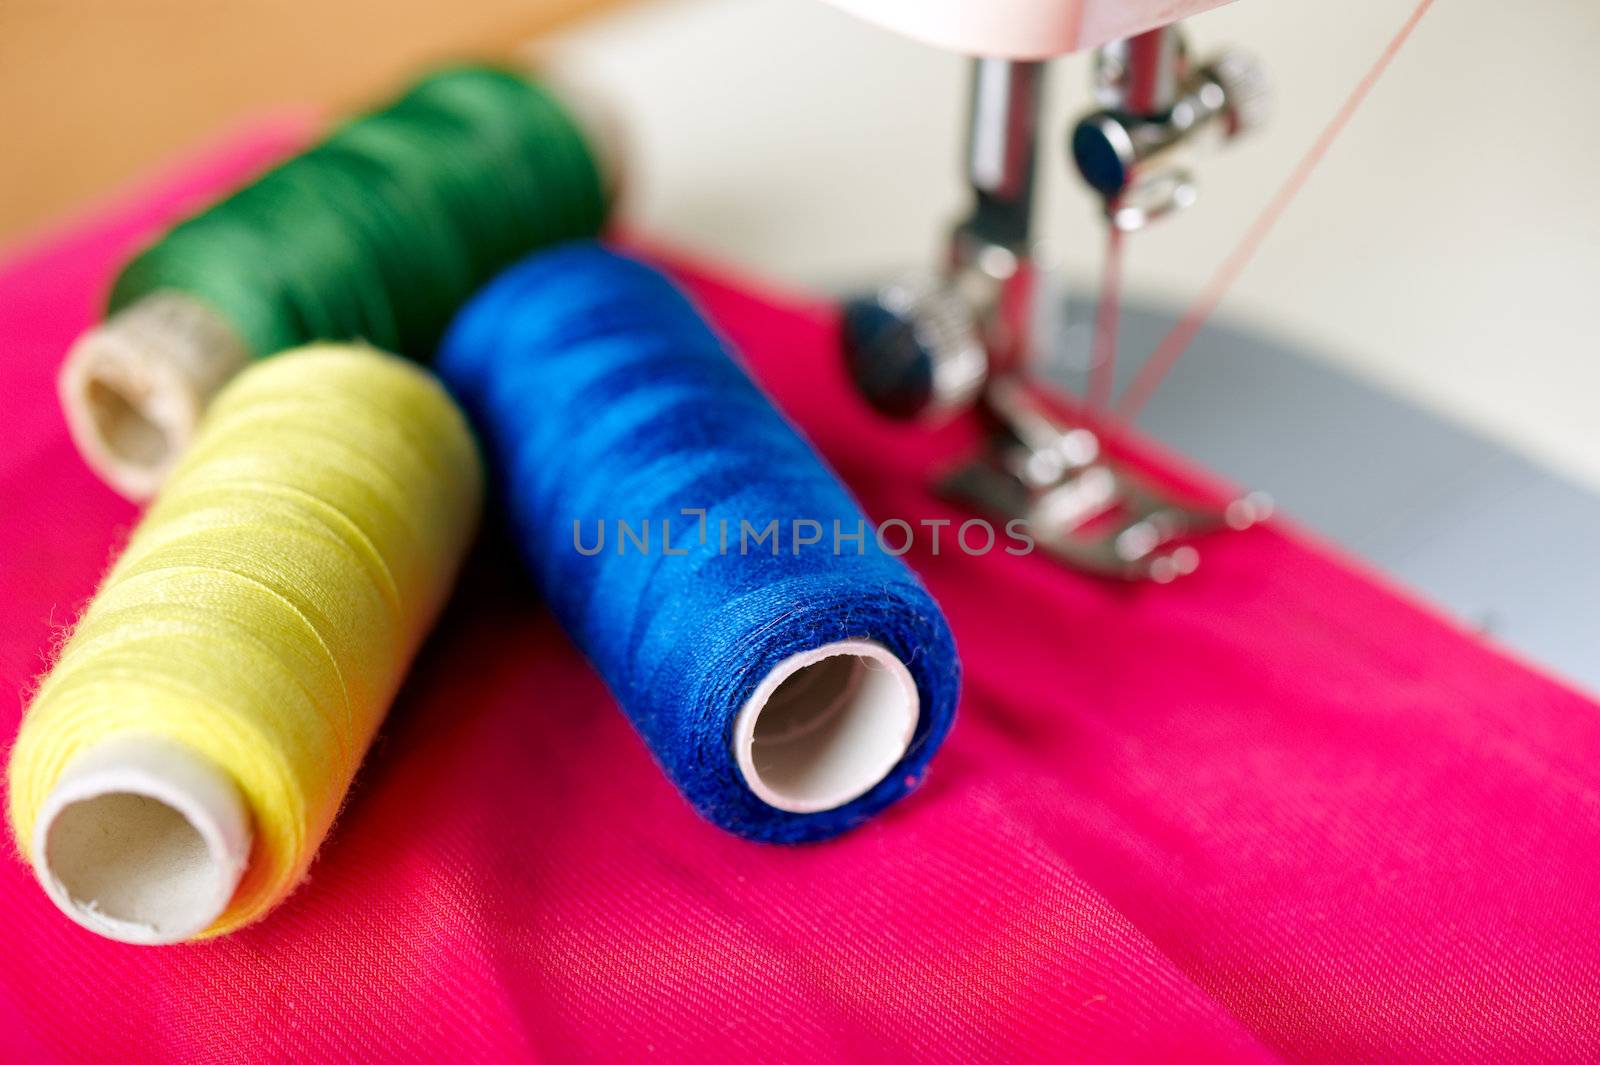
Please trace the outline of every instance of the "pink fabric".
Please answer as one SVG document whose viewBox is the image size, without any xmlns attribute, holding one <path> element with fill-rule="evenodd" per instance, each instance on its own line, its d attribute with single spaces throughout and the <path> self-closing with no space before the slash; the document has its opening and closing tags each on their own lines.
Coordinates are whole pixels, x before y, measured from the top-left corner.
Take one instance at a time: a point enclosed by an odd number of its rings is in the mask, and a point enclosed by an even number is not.
<svg viewBox="0 0 1600 1065">
<path fill-rule="evenodd" d="M 954 625 L 968 674 L 961 720 L 922 790 L 863 830 L 828 844 L 786 849 L 741 842 L 698 821 L 670 788 L 599 683 L 502 557 L 482 554 L 381 735 L 309 882 L 268 920 L 218 943 L 152 950 L 102 941 L 57 915 L 19 861 L 1 861 L 0 1048 L 5 1061 L 634 1060 L 783 1062 L 1020 1060 L 1430 1062 L 1593 1061 L 1600 1057 L 1600 715 L 1593 704 L 1453 628 L 1299 533 L 1279 526 L 1217 540 L 1198 575 L 1169 588 L 1117 587 L 1070 574 L 1042 557 L 911 555 Z M 22 255 L 0 273 L 4 447 L 0 468 L 0 685 L 24 694 L 1 712 L 6 733 L 60 626 L 75 615 L 135 514 L 87 473 L 69 446 L 52 393 L 56 365 L 131 245 L 209 189 L 224 187 L 294 140 L 298 130 L 273 130 L 182 173 L 153 193 Z M 962 517 L 925 491 L 923 471 L 958 454 L 969 427 L 934 435 L 879 424 L 847 393 L 826 306 L 751 293 L 688 272 L 696 293 L 878 518 Z M 1195 484 L 1169 456 L 1147 456 L 1157 469 Z"/>
</svg>

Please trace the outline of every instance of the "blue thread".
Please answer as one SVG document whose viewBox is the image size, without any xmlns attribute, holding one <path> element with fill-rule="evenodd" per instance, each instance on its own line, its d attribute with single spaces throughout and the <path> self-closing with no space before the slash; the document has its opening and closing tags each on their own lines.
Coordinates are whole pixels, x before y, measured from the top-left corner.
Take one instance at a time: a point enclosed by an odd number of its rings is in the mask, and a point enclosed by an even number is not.
<svg viewBox="0 0 1600 1065">
<path fill-rule="evenodd" d="M 960 671 L 950 631 L 936 604 L 907 566 L 876 548 L 869 523 L 864 554 L 832 552 L 833 520 L 850 534 L 865 517 L 843 487 L 734 361 L 724 344 L 670 281 L 648 266 L 584 241 L 533 256 L 503 273 L 465 306 L 446 335 L 437 369 L 473 417 L 486 443 L 517 542 L 558 619 L 595 665 L 671 779 L 703 817 L 741 836 L 786 843 L 828 838 L 859 824 L 912 789 L 952 724 Z M 890 774 L 858 799 L 833 810 L 799 815 L 771 808 L 748 791 L 729 749 L 733 718 L 764 675 L 790 654 L 852 637 L 877 640 L 905 662 L 917 684 L 922 712 L 908 752 Z M 736 535 L 742 518 L 758 531 L 775 518 L 784 541 L 776 558 L 766 545 L 741 556 Z M 616 553 L 618 519 L 652 525 L 651 552 Z M 823 543 L 793 553 L 790 522 L 803 517 L 823 523 Z M 603 521 L 608 539 L 599 554 L 583 555 L 574 545 L 574 520 L 581 521 L 586 550 Z M 682 508 L 705 508 L 708 534 L 700 544 L 698 516 L 683 516 Z M 661 551 L 662 520 L 671 521 L 673 556 Z M 729 551 L 720 549 L 719 520 L 730 522 Z"/>
</svg>

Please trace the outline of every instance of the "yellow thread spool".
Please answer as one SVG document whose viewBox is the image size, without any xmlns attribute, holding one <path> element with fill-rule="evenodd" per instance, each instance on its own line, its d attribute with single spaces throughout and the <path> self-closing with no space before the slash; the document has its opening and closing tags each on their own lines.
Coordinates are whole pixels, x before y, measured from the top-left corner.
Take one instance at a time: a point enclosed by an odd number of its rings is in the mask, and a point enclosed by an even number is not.
<svg viewBox="0 0 1600 1065">
<path fill-rule="evenodd" d="M 10 761 L 10 817 L 16 839 L 52 898 L 74 919 L 99 933 L 133 942 L 168 942 L 225 933 L 259 917 L 294 889 L 327 831 L 414 652 L 440 611 L 477 525 L 483 473 L 474 440 L 454 403 L 425 371 L 400 359 L 352 345 L 318 345 L 256 364 L 224 390 L 207 415 L 194 446 L 171 477 L 85 613 L 27 714 Z"/>
</svg>

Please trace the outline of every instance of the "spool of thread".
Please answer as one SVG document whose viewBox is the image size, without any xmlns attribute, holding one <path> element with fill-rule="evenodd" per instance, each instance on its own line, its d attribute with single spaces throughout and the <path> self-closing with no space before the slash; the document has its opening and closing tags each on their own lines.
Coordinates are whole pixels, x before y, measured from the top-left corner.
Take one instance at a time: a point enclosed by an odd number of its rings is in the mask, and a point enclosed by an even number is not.
<svg viewBox="0 0 1600 1065">
<path fill-rule="evenodd" d="M 677 788 L 708 820 L 746 837 L 776 841 L 818 840 L 849 829 L 901 797 L 915 784 L 952 723 L 960 675 L 951 635 L 935 602 L 906 566 L 880 549 L 870 525 L 841 484 L 752 382 L 683 294 L 656 270 L 587 242 L 538 254 L 504 273 L 462 311 L 448 332 L 437 366 L 479 428 L 519 544 L 558 619 L 591 659 Z M 776 520 L 782 550 L 748 541 Z M 834 522 L 845 536 L 865 533 L 835 552 Z M 796 547 L 813 529 L 816 522 L 825 542 Z"/>
<path fill-rule="evenodd" d="M 575 110 L 526 78 L 489 67 L 463 67 L 429 76 L 389 107 L 349 122 L 318 145 L 180 224 L 129 262 L 115 280 L 106 321 L 78 339 L 58 380 L 64 411 L 80 451 L 102 477 L 132 499 L 148 498 L 186 447 L 202 412 L 218 388 L 252 359 L 317 340 L 361 340 L 413 358 L 430 357 L 449 318 L 474 289 L 534 247 L 597 232 L 605 217 L 614 162 L 595 148 L 613 143 L 609 135 L 589 144 Z"/>
<path fill-rule="evenodd" d="M 297 885 L 325 834 L 418 645 L 441 609 L 476 526 L 483 491 L 480 462 L 465 419 L 436 381 L 411 362 L 356 346 L 323 345 L 258 363 L 222 390 L 189 453 L 164 487 L 84 614 L 26 715 L 9 763 L 9 813 L 16 841 L 55 904 L 86 928 L 131 943 L 165 943 L 227 932 L 263 915 Z"/>
</svg>

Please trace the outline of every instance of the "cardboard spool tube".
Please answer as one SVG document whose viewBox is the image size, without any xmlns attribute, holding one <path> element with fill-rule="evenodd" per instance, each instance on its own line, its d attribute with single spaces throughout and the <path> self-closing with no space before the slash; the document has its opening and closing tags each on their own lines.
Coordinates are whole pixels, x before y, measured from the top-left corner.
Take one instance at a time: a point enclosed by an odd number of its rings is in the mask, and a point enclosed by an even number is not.
<svg viewBox="0 0 1600 1065">
<path fill-rule="evenodd" d="M 177 291 L 160 291 L 140 299 L 84 333 L 71 348 L 58 377 L 60 399 L 73 440 L 90 467 L 122 494 L 137 501 L 151 497 L 193 438 L 201 416 L 217 390 L 249 363 L 251 353 L 229 323 L 204 303 Z"/>
<path fill-rule="evenodd" d="M 732 745 L 736 763 L 749 789 L 773 808 L 800 814 L 832 810 L 862 796 L 889 775 L 907 752 L 920 716 L 920 699 L 915 682 L 905 664 L 882 644 L 865 640 L 846 640 L 794 654 L 774 666 L 734 718 Z"/>
<path fill-rule="evenodd" d="M 109 738 L 80 753 L 67 765 L 40 808 L 32 843 L 34 871 L 46 894 L 70 919 L 103 936 L 134 944 L 167 944 L 193 938 L 214 923 L 226 910 L 247 865 L 253 833 L 248 810 L 233 779 L 209 759 L 180 744 L 154 737 L 123 735 Z"/>
<path fill-rule="evenodd" d="M 74 443 L 90 467 L 113 488 L 134 501 L 151 498 L 191 442 L 207 406 L 218 391 L 248 364 L 253 354 L 226 318 L 199 300 L 177 291 L 159 291 L 145 296 L 84 333 L 71 348 L 58 377 L 59 396 Z M 603 97 L 562 70 L 551 69 L 547 75 L 534 72 L 572 115 L 592 150 L 607 197 L 615 200 L 621 181 L 622 132 L 614 111 Z"/>
</svg>

